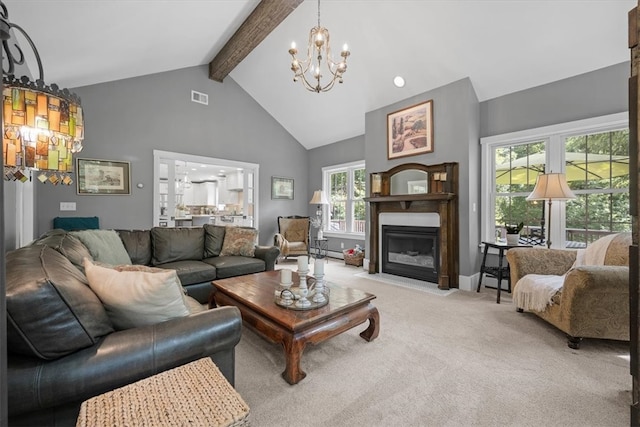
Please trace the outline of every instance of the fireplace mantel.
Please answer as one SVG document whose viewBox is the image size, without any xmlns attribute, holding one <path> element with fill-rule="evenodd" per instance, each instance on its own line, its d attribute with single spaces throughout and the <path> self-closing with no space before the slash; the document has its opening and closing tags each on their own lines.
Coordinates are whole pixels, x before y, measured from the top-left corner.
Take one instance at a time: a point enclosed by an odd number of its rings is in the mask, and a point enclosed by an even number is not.
<svg viewBox="0 0 640 427">
<path fill-rule="evenodd" d="M 434 165 L 426 165 L 415 163 L 409 163 L 394 167 L 388 171 L 376 173 L 381 179 L 380 194 L 365 198 L 370 207 L 369 266 L 369 273 L 379 273 L 379 217 L 381 213 L 392 212 L 396 213 L 401 212 L 422 213 L 427 212 L 438 213 L 440 220 L 440 261 L 438 283 L 440 289 L 458 288 L 459 259 L 458 187 L 458 163 L 446 163 Z M 429 185 L 427 193 L 419 194 L 390 194 L 390 178 L 401 171 L 418 170 L 427 173 Z M 371 174 L 371 184 L 375 174 Z"/>
</svg>

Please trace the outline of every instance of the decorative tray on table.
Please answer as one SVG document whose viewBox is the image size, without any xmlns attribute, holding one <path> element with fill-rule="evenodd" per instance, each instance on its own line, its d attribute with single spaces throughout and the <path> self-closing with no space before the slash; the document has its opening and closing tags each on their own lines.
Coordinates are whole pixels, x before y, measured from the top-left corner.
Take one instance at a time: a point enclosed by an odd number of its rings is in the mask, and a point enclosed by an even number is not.
<svg viewBox="0 0 640 427">
<path fill-rule="evenodd" d="M 276 288 L 275 293 L 275 303 L 281 307 L 293 310 L 302 311 L 315 309 L 325 306 L 329 301 L 329 289 L 325 283 L 320 293 L 315 288 L 315 279 L 310 279 L 311 284 L 310 288 L 301 290 L 299 287 L 289 287 L 281 285 Z M 306 301 L 303 305 L 300 302 L 303 293 L 306 293 Z"/>
</svg>

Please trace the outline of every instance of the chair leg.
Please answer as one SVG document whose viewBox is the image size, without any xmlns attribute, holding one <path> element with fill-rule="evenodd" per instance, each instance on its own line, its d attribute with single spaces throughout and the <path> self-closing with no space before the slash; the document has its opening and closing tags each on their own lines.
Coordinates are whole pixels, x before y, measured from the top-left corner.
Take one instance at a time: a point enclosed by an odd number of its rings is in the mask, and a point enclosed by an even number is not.
<svg viewBox="0 0 640 427">
<path fill-rule="evenodd" d="M 518 308 L 515 310 L 519 313 L 523 313 L 524 312 L 523 308 Z"/>
<path fill-rule="evenodd" d="M 567 339 L 567 344 L 569 348 L 576 349 L 576 350 L 580 348 L 580 345 L 583 338 L 581 337 L 575 337 L 567 335 L 568 341 Z"/>
</svg>

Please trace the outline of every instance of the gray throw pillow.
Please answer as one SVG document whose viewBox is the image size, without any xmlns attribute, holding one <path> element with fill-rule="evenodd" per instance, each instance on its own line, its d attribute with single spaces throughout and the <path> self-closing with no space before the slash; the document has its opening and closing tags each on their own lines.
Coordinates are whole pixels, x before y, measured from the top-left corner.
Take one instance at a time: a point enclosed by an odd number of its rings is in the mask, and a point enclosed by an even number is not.
<svg viewBox="0 0 640 427">
<path fill-rule="evenodd" d="M 131 260 L 127 252 L 121 239 L 115 230 L 83 230 L 81 231 L 73 231 L 68 233 L 78 238 L 88 249 L 94 261 L 98 261 L 103 263 L 115 265 L 120 264 L 131 264 Z"/>
</svg>

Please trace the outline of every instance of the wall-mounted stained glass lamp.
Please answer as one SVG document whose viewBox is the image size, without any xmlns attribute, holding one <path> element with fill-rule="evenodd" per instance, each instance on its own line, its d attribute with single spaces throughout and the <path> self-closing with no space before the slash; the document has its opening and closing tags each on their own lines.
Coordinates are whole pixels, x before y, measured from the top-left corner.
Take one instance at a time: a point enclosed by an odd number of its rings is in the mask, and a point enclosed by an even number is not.
<svg viewBox="0 0 640 427">
<path fill-rule="evenodd" d="M 2 41 L 3 65 L 3 150 L 5 180 L 16 180 L 24 182 L 29 179 L 34 171 L 38 180 L 45 183 L 70 185 L 73 181 L 70 175 L 73 170 L 72 154 L 81 151 L 84 134 L 84 119 L 79 97 L 65 89 L 59 89 L 56 84 L 48 85 L 44 83 L 43 69 L 39 55 L 33 42 L 26 32 L 16 24 L 10 23 L 6 6 L 0 0 L 0 18 L 12 31 L 21 33 L 32 49 L 38 65 L 39 79 L 32 81 L 27 75 L 17 79 L 14 75 L 15 66 L 24 64 L 24 54 L 17 42 L 11 39 Z"/>
</svg>

